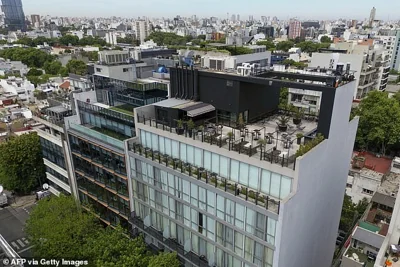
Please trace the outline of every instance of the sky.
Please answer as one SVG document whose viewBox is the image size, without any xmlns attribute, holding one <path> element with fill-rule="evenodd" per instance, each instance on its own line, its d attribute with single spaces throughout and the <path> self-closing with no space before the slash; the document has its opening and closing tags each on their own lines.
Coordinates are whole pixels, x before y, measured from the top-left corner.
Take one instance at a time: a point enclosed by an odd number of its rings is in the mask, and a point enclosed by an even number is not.
<svg viewBox="0 0 400 267">
<path fill-rule="evenodd" d="M 24 8 L 25 14 L 32 14 L 73 17 L 106 17 L 117 16 L 131 18 L 141 17 L 145 16 L 150 17 L 172 17 L 177 15 L 186 16 L 190 16 L 195 14 L 199 17 L 209 17 L 213 16 L 226 18 L 228 14 L 239 14 L 242 19 L 247 19 L 249 15 L 253 15 L 257 19 L 261 16 L 276 16 L 280 19 L 286 19 L 296 17 L 300 19 L 323 19 L 352 18 L 360 20 L 368 18 L 372 7 L 375 6 L 377 10 L 376 15 L 376 19 L 385 20 L 400 20 L 400 0 L 281 0 L 250 0 L 246 1 L 240 0 L 67 0 L 22 0 Z"/>
</svg>

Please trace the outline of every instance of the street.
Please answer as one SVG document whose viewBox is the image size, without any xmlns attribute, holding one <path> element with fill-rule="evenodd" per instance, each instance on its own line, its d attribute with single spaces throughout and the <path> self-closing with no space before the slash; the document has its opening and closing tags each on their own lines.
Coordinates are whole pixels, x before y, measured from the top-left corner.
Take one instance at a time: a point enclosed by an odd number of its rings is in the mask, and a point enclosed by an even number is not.
<svg viewBox="0 0 400 267">
<path fill-rule="evenodd" d="M 29 218 L 29 214 L 32 210 L 36 204 L 30 204 L 24 207 L 14 207 L 8 206 L 4 208 L 0 208 L 0 233 L 7 241 L 16 252 L 23 258 L 27 257 L 31 257 L 30 246 L 25 234 L 23 230 L 26 220 Z M 0 252 L 0 258 L 2 258 L 2 252 Z"/>
</svg>

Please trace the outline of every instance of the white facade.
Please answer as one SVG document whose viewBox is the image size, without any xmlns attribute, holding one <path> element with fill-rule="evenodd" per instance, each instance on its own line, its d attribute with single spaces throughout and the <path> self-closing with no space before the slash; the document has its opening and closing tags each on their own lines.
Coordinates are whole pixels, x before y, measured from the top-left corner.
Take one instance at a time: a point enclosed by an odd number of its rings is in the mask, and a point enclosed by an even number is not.
<svg viewBox="0 0 400 267">
<path fill-rule="evenodd" d="M 139 39 L 141 43 L 144 43 L 146 38 L 148 37 L 150 33 L 149 32 L 149 27 L 147 21 L 141 20 L 140 21 L 136 21 L 136 36 L 138 41 Z"/>
<path fill-rule="evenodd" d="M 8 77 L 8 79 L 1 79 L 0 81 L 0 85 L 4 90 L 4 92 L 9 93 L 13 95 L 18 95 L 18 96 L 22 101 L 29 102 L 33 102 L 34 100 L 34 92 L 35 88 L 33 84 L 27 80 L 20 78 L 12 77 Z"/>
<path fill-rule="evenodd" d="M 108 31 L 110 32 L 106 32 L 105 36 L 106 40 L 107 43 L 112 45 L 116 45 L 117 43 L 117 36 L 115 32 L 113 31 Z"/>
<path fill-rule="evenodd" d="M 95 75 L 99 76 L 108 77 L 115 79 L 126 81 L 134 81 L 137 79 L 136 66 L 133 64 L 110 65 L 103 65 L 95 64 Z"/>
<path fill-rule="evenodd" d="M 357 204 L 364 198 L 370 200 L 375 192 L 376 192 L 381 184 L 383 175 L 374 171 L 366 169 L 358 170 L 350 170 L 348 177 L 346 189 L 346 194 L 351 197 L 353 203 Z"/>
<path fill-rule="evenodd" d="M 239 64 L 240 65 L 244 63 L 255 63 L 260 64 L 260 67 L 266 67 L 270 65 L 271 59 L 271 51 L 265 51 L 265 52 L 249 54 L 233 56 L 224 56 L 226 57 L 218 56 L 210 56 L 206 55 L 201 58 L 201 67 L 206 68 L 218 70 L 230 70 L 228 69 L 235 70 Z"/>
<path fill-rule="evenodd" d="M 322 92 L 316 91 L 299 89 L 295 88 L 289 88 L 288 91 L 288 104 L 298 107 L 311 112 L 319 113 L 320 106 L 321 102 Z"/>
<path fill-rule="evenodd" d="M 398 30 L 396 36 L 395 42 L 393 47 L 393 51 L 391 60 L 390 67 L 395 70 L 400 71 L 400 30 Z"/>
</svg>

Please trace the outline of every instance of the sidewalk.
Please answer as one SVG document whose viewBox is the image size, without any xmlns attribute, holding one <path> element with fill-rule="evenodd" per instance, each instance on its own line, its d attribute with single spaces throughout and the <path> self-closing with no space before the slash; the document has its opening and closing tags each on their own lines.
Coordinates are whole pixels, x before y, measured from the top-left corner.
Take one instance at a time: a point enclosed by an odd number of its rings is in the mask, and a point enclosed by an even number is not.
<svg viewBox="0 0 400 267">
<path fill-rule="evenodd" d="M 19 196 L 12 196 L 11 192 L 4 190 L 4 193 L 7 195 L 8 199 L 9 206 L 13 207 L 14 208 L 23 207 L 31 205 L 36 202 L 36 197 L 35 195 Z"/>
</svg>

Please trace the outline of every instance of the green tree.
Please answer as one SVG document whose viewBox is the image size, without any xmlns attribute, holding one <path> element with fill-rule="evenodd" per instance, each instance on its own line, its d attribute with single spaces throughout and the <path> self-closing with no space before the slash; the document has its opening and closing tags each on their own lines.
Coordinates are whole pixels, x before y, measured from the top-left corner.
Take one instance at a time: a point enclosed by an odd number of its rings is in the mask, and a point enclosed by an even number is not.
<svg viewBox="0 0 400 267">
<path fill-rule="evenodd" d="M 247 54 L 251 54 L 252 52 L 252 50 L 246 47 L 224 47 L 224 49 L 230 52 L 232 56 L 237 55 Z"/>
<path fill-rule="evenodd" d="M 166 46 L 173 45 L 186 45 L 188 39 L 193 38 L 190 36 L 191 37 L 184 36 L 186 37 L 180 36 L 174 33 L 165 32 L 161 32 L 155 31 L 157 32 L 153 32 L 145 39 L 148 40 L 152 40 L 159 45 L 168 45 Z"/>
<path fill-rule="evenodd" d="M 45 167 L 43 161 L 41 146 L 39 140 L 39 136 L 35 133 L 28 134 L 25 134 L 18 137 L 11 138 L 8 142 L 0 144 L 0 184 L 4 185 L 5 188 L 11 191 L 15 191 L 16 193 L 25 194 L 29 193 L 37 187 L 40 181 L 44 181 L 45 177 Z"/>
<path fill-rule="evenodd" d="M 96 266 L 128 266 L 137 267 L 148 266 L 151 255 L 147 249 L 145 244 L 142 238 L 130 239 L 126 236 L 124 230 L 120 226 L 115 229 L 108 228 L 106 229 L 99 229 L 97 233 L 87 238 L 86 244 L 82 247 L 86 258 L 93 260 Z"/>
<path fill-rule="evenodd" d="M 79 44 L 79 37 L 72 35 L 66 35 L 59 38 L 59 42 L 63 45 L 67 46 L 70 45 L 74 46 Z"/>
<path fill-rule="evenodd" d="M 332 43 L 332 41 L 330 37 L 326 36 L 322 36 L 320 41 L 322 42 L 320 43 Z"/>
<path fill-rule="evenodd" d="M 57 61 L 47 61 L 44 65 L 44 67 L 43 67 L 46 72 L 46 74 L 56 75 L 59 74 L 62 66 L 61 62 Z"/>
<path fill-rule="evenodd" d="M 177 257 L 176 251 L 172 253 L 161 253 L 156 256 L 152 257 L 150 260 L 148 267 L 177 267 L 181 266 L 181 265 Z"/>
<path fill-rule="evenodd" d="M 82 51 L 81 54 L 83 57 L 87 57 L 89 60 L 90 61 L 98 61 L 98 52 L 96 51 Z"/>
<path fill-rule="evenodd" d="M 63 258 L 78 259 L 83 258 L 86 254 L 82 247 L 90 236 L 95 235 L 99 228 L 96 223 L 97 219 L 93 215 L 83 212 L 79 209 L 76 201 L 73 197 L 61 195 L 58 197 L 53 197 L 39 201 L 37 206 L 33 209 L 27 222 L 25 230 L 31 243 L 34 247 L 33 251 L 35 257 L 48 258 Z"/>
<path fill-rule="evenodd" d="M 66 67 L 69 73 L 73 73 L 79 75 L 85 75 L 87 72 L 87 67 L 86 63 L 80 60 L 71 59 L 67 64 Z"/>
<path fill-rule="evenodd" d="M 360 117 L 356 140 L 357 146 L 362 148 L 379 150 L 384 155 L 388 146 L 393 145 L 400 141 L 400 105 L 396 98 L 388 98 L 388 93 L 377 91 L 371 91 L 361 102 L 355 113 Z"/>
<path fill-rule="evenodd" d="M 26 77 L 27 76 L 39 76 L 43 74 L 43 71 L 35 68 L 31 68 L 27 73 Z"/>
<path fill-rule="evenodd" d="M 290 41 L 283 41 L 281 42 L 280 42 L 276 45 L 276 49 L 279 50 L 287 52 L 288 50 L 294 46 L 294 42 Z"/>
<path fill-rule="evenodd" d="M 1 57 L 15 61 L 21 61 L 29 67 L 42 68 L 45 62 L 47 61 L 51 61 L 55 59 L 55 57 L 43 51 L 33 48 L 12 48 L 10 49 L 0 50 L 0 57 Z"/>
<path fill-rule="evenodd" d="M 267 50 L 277 49 L 276 48 L 276 47 L 274 43 L 270 41 L 266 40 L 265 41 L 261 41 L 257 42 L 257 45 L 265 45 Z"/>
<path fill-rule="evenodd" d="M 206 35 L 199 35 L 198 34 L 197 39 L 206 40 Z"/>
</svg>

